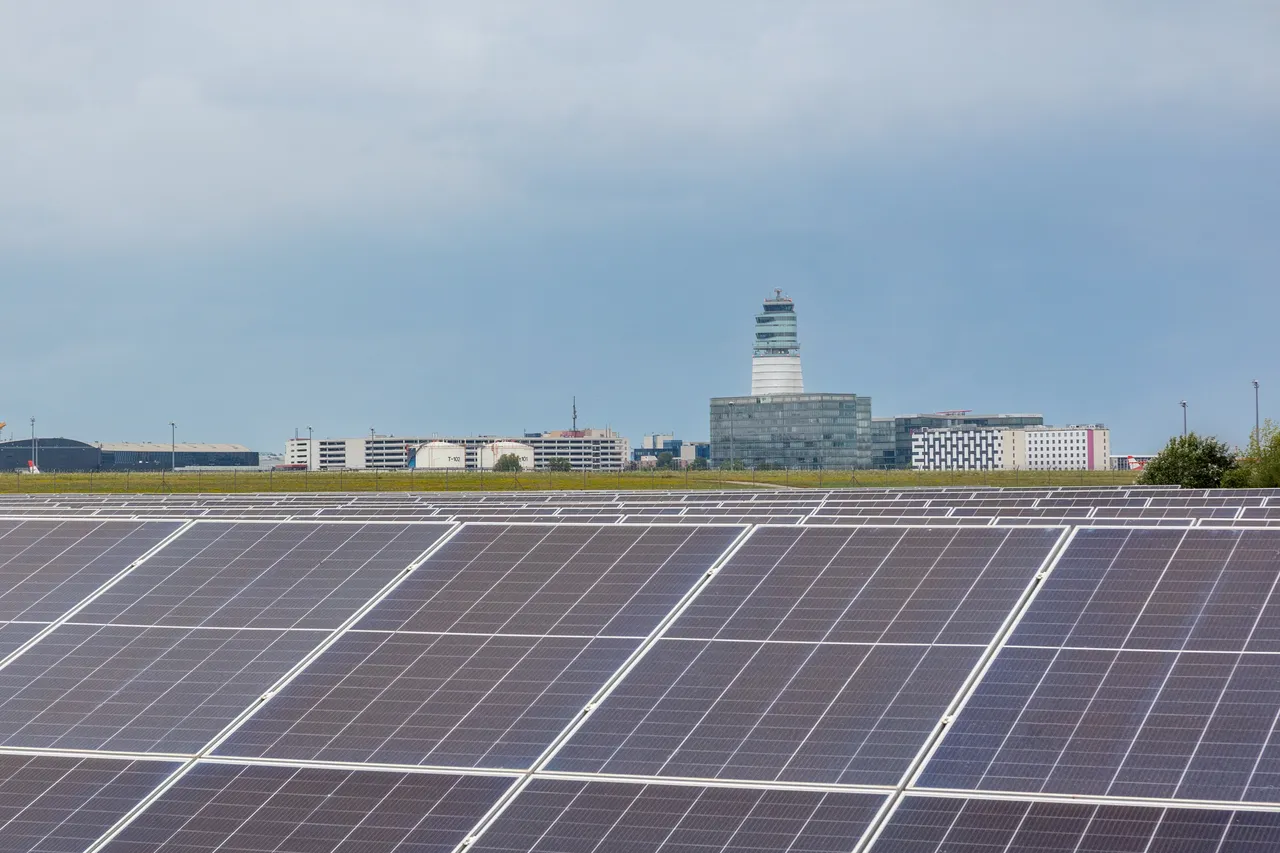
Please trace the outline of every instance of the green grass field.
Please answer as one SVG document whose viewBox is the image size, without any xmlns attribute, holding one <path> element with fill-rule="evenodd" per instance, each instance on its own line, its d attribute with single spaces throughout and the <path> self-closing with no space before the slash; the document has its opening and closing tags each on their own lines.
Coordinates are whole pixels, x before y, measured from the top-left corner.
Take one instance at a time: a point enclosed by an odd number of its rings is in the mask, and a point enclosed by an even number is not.
<svg viewBox="0 0 1280 853">
<path fill-rule="evenodd" d="M 628 490 L 743 489 L 776 487 L 811 488 L 946 486 L 1112 486 L 1133 484 L 1134 471 L 988 472 L 867 471 L 649 471 L 612 472 L 524 472 L 519 474 L 484 472 L 281 472 L 207 471 L 170 473 L 16 474 L 0 476 L 0 493 L 115 493 L 156 494 L 179 493 L 482 491 L 571 490 Z"/>
</svg>

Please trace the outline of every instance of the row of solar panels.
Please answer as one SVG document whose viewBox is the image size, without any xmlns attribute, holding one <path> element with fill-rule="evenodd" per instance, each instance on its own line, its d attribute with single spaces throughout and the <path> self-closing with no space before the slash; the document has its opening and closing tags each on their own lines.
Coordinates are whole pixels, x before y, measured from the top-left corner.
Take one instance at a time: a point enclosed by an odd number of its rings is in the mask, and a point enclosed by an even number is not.
<svg viewBox="0 0 1280 853">
<path fill-rule="evenodd" d="M 754 523 L 797 524 L 866 523 L 861 520 L 874 517 L 886 523 L 979 524 L 1027 523 L 1022 519 L 1039 519 L 1047 523 L 1109 525 L 1116 519 L 1139 519 L 1174 525 L 1270 526 L 1280 522 L 1280 493 L 1275 490 L 1242 490 L 1190 496 L 1175 489 L 1120 489 L 1028 490 L 999 493 L 989 491 L 901 490 L 894 492 L 829 491 L 816 495 L 806 492 L 636 495 L 632 493 L 613 493 L 584 500 L 582 493 L 563 492 L 532 495 L 343 495 L 127 496 L 79 495 L 53 497 L 13 496 L 0 500 L 0 512 L 29 516 L 83 515 L 120 518 L 255 517 L 275 519 L 350 518 L 517 521 L 567 518 L 595 522 Z"/>
<path fill-rule="evenodd" d="M 1161 527 L 947 526 L 728 526 L 543 523 L 500 524 L 67 520 L 0 519 L 0 850 L 214 851 L 566 850 L 689 851 L 1271 850 L 1280 844 L 1280 531 Z"/>
<path fill-rule="evenodd" d="M 1028 524 L 1108 526 L 1129 526 L 1140 524 L 1159 526 L 1247 527 L 1280 527 L 1280 507 L 1095 508 L 1053 509 L 1024 508 L 1002 509 L 952 507 L 907 509 L 900 512 L 877 508 L 835 513 L 822 510 L 708 511 L 690 512 L 664 508 L 628 513 L 595 510 L 562 514 L 514 510 L 463 511 L 440 508 L 430 513 L 413 514 L 392 510 L 309 514 L 292 514 L 275 509 L 208 509 L 193 513 L 178 513 L 145 508 L 104 510 L 82 515 L 64 510 L 16 513 L 0 512 L 15 517 L 44 518 L 85 517 L 96 519 L 154 520 L 195 518 L 212 519 L 255 519 L 275 521 L 354 520 L 519 523 L 581 523 L 706 525 L 710 524 L 881 525 L 988 526 Z"/>
<path fill-rule="evenodd" d="M 276 507 L 298 509 L 383 509 L 391 506 L 424 509 L 439 507 L 494 507 L 517 508 L 570 507 L 626 508 L 655 506 L 760 508 L 766 506 L 828 507 L 853 506 L 961 506 L 966 505 L 995 506 L 1262 506 L 1278 490 L 1256 489 L 1230 490 L 1185 490 L 1163 487 L 1118 487 L 1114 488 L 956 489 L 880 489 L 738 491 L 720 492 L 636 492 L 554 491 L 506 493 L 470 493 L 462 492 L 149 495 L 81 494 L 70 495 L 0 494 L 0 507 L 23 508 L 153 507 L 186 508 L 221 507 Z"/>
</svg>

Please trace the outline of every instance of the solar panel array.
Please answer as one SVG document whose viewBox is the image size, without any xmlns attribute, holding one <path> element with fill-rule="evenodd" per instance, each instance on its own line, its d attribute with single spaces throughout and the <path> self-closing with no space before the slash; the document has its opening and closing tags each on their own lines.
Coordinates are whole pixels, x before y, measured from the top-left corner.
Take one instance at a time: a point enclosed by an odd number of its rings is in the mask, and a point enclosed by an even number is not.
<svg viewBox="0 0 1280 853">
<path fill-rule="evenodd" d="M 1280 492 L 1152 489 L 966 489 L 607 493 L 0 496 L 0 853 L 7 851 L 677 851 L 1256 851 L 1280 849 L 1280 528 Z"/>
</svg>

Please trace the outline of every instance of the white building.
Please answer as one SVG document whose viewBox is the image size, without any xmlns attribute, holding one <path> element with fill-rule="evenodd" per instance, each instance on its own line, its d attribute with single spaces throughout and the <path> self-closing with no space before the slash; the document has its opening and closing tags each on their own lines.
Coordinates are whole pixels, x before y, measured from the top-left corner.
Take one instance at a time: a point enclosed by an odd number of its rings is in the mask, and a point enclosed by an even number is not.
<svg viewBox="0 0 1280 853">
<path fill-rule="evenodd" d="M 1100 424 L 1058 427 L 1046 426 L 1030 427 L 1014 430 L 1012 453 L 1019 467 L 1025 470 L 1109 470 L 1111 453 L 1108 428 Z"/>
<path fill-rule="evenodd" d="M 912 467 L 924 470 L 1107 470 L 1110 466 L 1109 429 L 1101 424 L 1063 426 L 1031 426 L 1012 428 L 958 426 L 917 430 L 912 436 Z"/>
<path fill-rule="evenodd" d="M 497 443 L 508 442 L 530 448 L 533 463 L 524 467 L 545 471 L 550 459 L 568 459 L 573 470 L 620 470 L 630 463 L 630 441 L 610 429 L 585 429 L 556 431 L 520 436 L 423 437 L 417 436 L 365 436 L 357 438 L 289 438 L 286 443 L 285 464 L 305 465 L 311 470 L 391 470 L 408 468 L 422 446 L 440 442 L 461 448 L 464 459 L 461 467 L 470 470 L 491 469 L 493 463 L 485 464 L 484 448 Z"/>
<path fill-rule="evenodd" d="M 1013 431 L 1005 428 L 957 427 L 919 429 L 912 435 L 912 468 L 924 470 L 1001 470 L 1006 467 L 1005 450 L 1008 440 L 1006 434 Z"/>
</svg>

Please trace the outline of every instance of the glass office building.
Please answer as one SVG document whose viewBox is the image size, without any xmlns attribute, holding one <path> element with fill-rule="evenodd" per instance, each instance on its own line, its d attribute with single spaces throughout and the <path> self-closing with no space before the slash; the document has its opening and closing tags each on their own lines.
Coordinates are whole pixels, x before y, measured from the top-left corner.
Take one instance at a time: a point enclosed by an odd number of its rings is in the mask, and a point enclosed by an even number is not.
<svg viewBox="0 0 1280 853">
<path fill-rule="evenodd" d="M 871 398 L 850 394 L 815 394 L 811 393 L 712 398 L 710 408 L 711 464 L 715 467 L 736 459 L 748 467 L 767 467 L 809 469 L 862 469 L 872 467 Z"/>
</svg>

